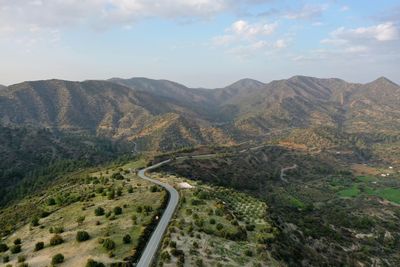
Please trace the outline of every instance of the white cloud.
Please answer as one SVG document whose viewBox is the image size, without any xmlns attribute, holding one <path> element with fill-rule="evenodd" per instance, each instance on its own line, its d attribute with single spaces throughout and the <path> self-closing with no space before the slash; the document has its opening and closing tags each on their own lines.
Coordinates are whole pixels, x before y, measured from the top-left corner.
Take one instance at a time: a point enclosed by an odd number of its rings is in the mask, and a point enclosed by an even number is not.
<svg viewBox="0 0 400 267">
<path fill-rule="evenodd" d="M 122 26 L 149 17 L 157 17 L 167 19 L 186 20 L 207 19 L 219 13 L 229 11 L 234 12 L 247 7 L 264 3 L 271 0 L 151 0 L 55 0 L 0 0 L 0 25 L 7 26 L 18 25 L 21 30 L 33 24 L 42 27 L 56 27 L 54 28 L 73 26 L 80 24 L 90 25 L 94 27 L 104 27 L 115 24 L 122 24 Z"/>
<path fill-rule="evenodd" d="M 327 5 L 304 5 L 301 9 L 297 10 L 293 10 L 288 12 L 287 13 L 284 17 L 287 19 L 295 20 L 302 19 L 312 19 L 320 17 L 322 14 L 328 7 Z"/>
<path fill-rule="evenodd" d="M 352 40 L 357 39 L 374 39 L 381 42 L 397 40 L 399 39 L 399 30 L 394 23 L 390 22 L 386 22 L 381 24 L 368 27 L 363 27 L 352 29 L 347 29 L 343 27 L 336 30 L 331 34 L 334 39 L 341 39 L 345 40 L 348 39 Z"/>
<path fill-rule="evenodd" d="M 237 20 L 239 21 L 234 22 L 231 27 L 229 31 L 238 36 L 247 38 L 250 37 L 254 37 L 262 35 L 269 35 L 273 33 L 276 29 L 278 25 L 277 23 L 265 24 L 261 23 L 257 23 L 251 24 L 246 21 L 242 20 Z"/>
</svg>

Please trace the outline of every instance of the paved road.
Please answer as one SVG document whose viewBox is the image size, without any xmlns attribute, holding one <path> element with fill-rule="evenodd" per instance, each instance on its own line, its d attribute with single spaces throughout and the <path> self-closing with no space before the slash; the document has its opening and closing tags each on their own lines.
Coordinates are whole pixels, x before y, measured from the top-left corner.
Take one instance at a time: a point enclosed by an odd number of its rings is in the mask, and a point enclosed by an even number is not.
<svg viewBox="0 0 400 267">
<path fill-rule="evenodd" d="M 179 195 L 176 189 L 170 185 L 148 177 L 145 174 L 146 171 L 157 168 L 162 165 L 170 162 L 172 160 L 167 160 L 141 170 L 138 173 L 139 177 L 161 186 L 165 188 L 169 192 L 170 196 L 168 205 L 165 210 L 145 249 L 142 254 L 140 259 L 137 265 L 139 267 L 149 267 L 151 264 L 157 252 L 161 242 L 163 236 L 166 230 L 176 208 L 178 204 L 179 199 Z"/>
</svg>

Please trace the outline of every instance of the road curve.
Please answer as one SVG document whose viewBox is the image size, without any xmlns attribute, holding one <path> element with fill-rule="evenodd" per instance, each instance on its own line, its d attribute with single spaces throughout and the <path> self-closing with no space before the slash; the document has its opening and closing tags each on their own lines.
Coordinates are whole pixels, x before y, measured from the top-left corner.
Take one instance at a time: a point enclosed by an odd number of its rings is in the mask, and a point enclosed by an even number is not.
<svg viewBox="0 0 400 267">
<path fill-rule="evenodd" d="M 161 217 L 156 228 L 153 232 L 150 239 L 147 244 L 145 250 L 144 250 L 138 263 L 136 266 L 139 267 L 149 267 L 152 263 L 160 245 L 161 241 L 171 219 L 176 208 L 178 204 L 179 199 L 179 195 L 176 189 L 170 185 L 148 177 L 144 174 L 148 171 L 159 167 L 164 164 L 168 163 L 172 160 L 167 160 L 138 171 L 138 175 L 139 177 L 161 186 L 167 190 L 170 196 L 168 204 Z"/>
</svg>

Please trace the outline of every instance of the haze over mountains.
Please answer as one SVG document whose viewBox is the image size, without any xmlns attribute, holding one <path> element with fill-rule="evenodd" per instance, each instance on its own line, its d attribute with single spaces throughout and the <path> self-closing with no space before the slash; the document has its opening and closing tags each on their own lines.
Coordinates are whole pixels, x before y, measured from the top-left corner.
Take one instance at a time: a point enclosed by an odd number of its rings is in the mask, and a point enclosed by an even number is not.
<svg viewBox="0 0 400 267">
<path fill-rule="evenodd" d="M 366 84 L 349 83 L 339 79 L 323 79 L 301 76 L 295 76 L 289 79 L 274 81 L 266 84 L 250 79 L 243 79 L 224 88 L 211 89 L 193 89 L 171 81 L 140 78 L 124 79 L 114 78 L 107 81 L 91 81 L 77 82 L 58 80 L 31 81 L 0 88 L 0 116 L 2 125 L 43 127 L 75 132 L 85 132 L 115 139 L 134 140 L 142 150 L 158 150 L 165 151 L 191 145 L 206 144 L 232 144 L 251 139 L 262 138 L 271 131 L 293 127 L 307 128 L 321 125 L 330 126 L 348 132 L 381 132 L 390 133 L 400 130 L 400 86 L 383 77 Z"/>
</svg>

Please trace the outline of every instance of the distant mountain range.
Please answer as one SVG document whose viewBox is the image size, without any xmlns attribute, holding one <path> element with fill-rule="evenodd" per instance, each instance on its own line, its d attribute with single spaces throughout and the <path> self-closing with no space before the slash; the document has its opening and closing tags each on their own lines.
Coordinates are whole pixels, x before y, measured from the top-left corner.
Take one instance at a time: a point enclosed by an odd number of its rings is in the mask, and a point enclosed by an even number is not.
<svg viewBox="0 0 400 267">
<path fill-rule="evenodd" d="M 91 81 L 77 82 L 58 80 L 31 81 L 0 88 L 0 123 L 5 126 L 31 126 L 41 128 L 51 128 L 71 132 L 81 132 L 118 139 L 135 141 L 142 150 L 152 150 L 165 151 L 187 146 L 202 144 L 233 144 L 248 140 L 261 139 L 272 131 L 291 127 L 306 128 L 323 125 L 332 127 L 351 133 L 380 133 L 391 134 L 400 131 L 400 86 L 383 77 L 366 84 L 349 83 L 339 79 L 323 79 L 301 76 L 296 76 L 289 79 L 274 81 L 266 84 L 255 80 L 244 79 L 223 88 L 213 89 L 193 89 L 171 81 L 141 78 L 123 79 L 115 78 L 105 81 Z"/>
</svg>

